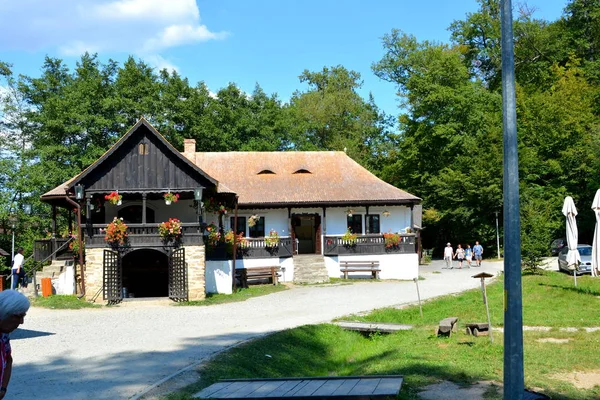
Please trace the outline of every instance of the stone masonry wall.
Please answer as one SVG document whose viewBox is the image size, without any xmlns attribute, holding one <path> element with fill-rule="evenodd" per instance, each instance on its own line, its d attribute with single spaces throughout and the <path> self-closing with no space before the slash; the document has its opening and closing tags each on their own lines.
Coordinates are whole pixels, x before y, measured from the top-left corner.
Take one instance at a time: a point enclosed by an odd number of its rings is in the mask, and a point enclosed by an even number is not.
<svg viewBox="0 0 600 400">
<path fill-rule="evenodd" d="M 187 266 L 188 291 L 189 301 L 198 300 L 204 300 L 206 296 L 205 291 L 205 246 L 185 246 L 185 258 Z"/>
<path fill-rule="evenodd" d="M 87 248 L 86 251 L 85 280 L 85 294 L 86 300 L 91 300 L 102 287 L 103 285 L 103 254 L 104 248 Z M 98 302 L 102 302 L 103 298 L 101 293 L 96 300 Z"/>
</svg>

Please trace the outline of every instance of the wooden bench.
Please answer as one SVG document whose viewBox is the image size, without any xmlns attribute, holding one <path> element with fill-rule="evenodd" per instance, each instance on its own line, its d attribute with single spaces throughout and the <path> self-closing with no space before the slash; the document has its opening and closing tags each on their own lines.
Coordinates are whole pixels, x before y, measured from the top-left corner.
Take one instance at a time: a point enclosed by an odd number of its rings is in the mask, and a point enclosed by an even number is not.
<svg viewBox="0 0 600 400">
<path fill-rule="evenodd" d="M 239 400 L 252 398 L 257 399 L 308 399 L 312 398 L 319 399 L 394 399 L 400 391 L 403 380 L 403 376 L 393 375 L 379 376 L 334 377 L 300 378 L 260 379 L 248 379 L 222 380 L 193 395 L 194 398 L 207 399 L 235 399 Z"/>
<path fill-rule="evenodd" d="M 379 274 L 380 270 L 379 261 L 340 261 L 340 268 L 344 275 L 344 279 L 348 279 L 348 272 L 370 272 L 373 279 L 379 279 Z"/>
<path fill-rule="evenodd" d="M 468 335 L 472 335 L 476 337 L 481 336 L 488 336 L 489 334 L 489 324 L 487 323 L 467 323 L 466 326 L 466 334 Z"/>
<path fill-rule="evenodd" d="M 458 317 L 449 317 L 440 321 L 439 325 L 436 329 L 436 335 L 440 336 L 441 335 L 450 337 L 452 332 L 457 332 L 457 327 Z"/>
<path fill-rule="evenodd" d="M 278 278 L 282 275 L 280 274 L 281 268 L 280 266 L 271 266 L 267 267 L 245 268 L 236 268 L 236 278 L 238 278 L 242 288 L 248 288 L 248 280 L 268 279 L 272 282 L 273 286 L 278 284 Z"/>
</svg>

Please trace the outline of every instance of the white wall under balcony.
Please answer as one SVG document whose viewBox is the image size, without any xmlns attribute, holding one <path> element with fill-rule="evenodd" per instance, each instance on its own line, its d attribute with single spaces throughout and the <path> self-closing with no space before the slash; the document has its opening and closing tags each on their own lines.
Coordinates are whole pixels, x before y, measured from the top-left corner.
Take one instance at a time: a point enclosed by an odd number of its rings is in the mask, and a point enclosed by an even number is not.
<svg viewBox="0 0 600 400">
<path fill-rule="evenodd" d="M 253 215 L 258 215 L 265 218 L 265 236 L 272 230 L 276 230 L 281 237 L 290 236 L 288 229 L 288 214 L 287 209 L 269 209 L 267 210 L 238 210 L 238 217 L 245 217 L 247 221 L 249 217 Z M 231 213 L 226 215 L 224 221 L 224 227 L 227 229 L 234 229 L 231 225 L 231 219 L 234 215 L 232 211 Z M 213 214 L 208 214 L 206 217 L 206 223 L 217 223 L 218 219 L 217 215 Z M 245 236 L 248 236 L 248 227 L 246 227 Z"/>
<path fill-rule="evenodd" d="M 232 260 L 224 260 L 222 261 L 206 261 L 205 284 L 207 293 L 211 293 L 232 294 Z M 245 268 L 252 268 L 276 266 L 281 266 L 282 272 L 279 282 L 289 282 L 293 281 L 294 275 L 294 269 L 293 260 L 290 256 L 286 258 L 273 258 L 251 259 L 240 259 L 236 260 L 236 269 Z"/>
<path fill-rule="evenodd" d="M 379 275 L 381 279 L 411 280 L 418 277 L 419 269 L 418 256 L 415 252 L 408 254 L 387 254 L 373 255 L 327 256 L 325 258 L 325 263 L 330 277 L 338 278 L 342 278 L 343 274 L 340 268 L 339 261 L 379 261 L 381 270 Z M 360 273 L 349 273 L 349 276 L 364 277 L 370 277 L 370 274 Z"/>
<path fill-rule="evenodd" d="M 380 229 L 381 233 L 394 232 L 399 232 L 410 226 L 410 222 L 411 212 L 410 207 L 404 206 L 399 206 L 381 207 L 369 207 L 369 215 L 380 215 Z M 355 215 L 362 215 L 362 222 L 363 232 L 354 232 L 358 234 L 366 234 L 366 224 L 365 219 L 366 211 L 366 207 L 344 207 L 342 208 L 327 208 L 326 227 L 326 235 L 336 236 L 337 235 L 343 235 L 347 229 L 347 218 L 346 211 L 351 208 Z M 390 214 L 387 218 L 381 214 L 387 210 Z"/>
</svg>

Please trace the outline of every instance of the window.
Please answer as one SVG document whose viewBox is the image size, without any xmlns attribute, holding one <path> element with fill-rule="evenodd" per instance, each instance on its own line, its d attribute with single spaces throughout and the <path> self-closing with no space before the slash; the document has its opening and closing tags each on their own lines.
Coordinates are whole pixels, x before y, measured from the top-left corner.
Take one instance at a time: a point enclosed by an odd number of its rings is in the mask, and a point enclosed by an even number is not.
<svg viewBox="0 0 600 400">
<path fill-rule="evenodd" d="M 142 143 L 139 144 L 138 149 L 138 153 L 141 155 L 148 155 L 149 153 L 149 149 L 148 144 L 142 142 Z"/>
<path fill-rule="evenodd" d="M 347 226 L 351 231 L 353 233 L 358 234 L 362 234 L 362 215 L 352 214 L 354 215 L 349 216 L 348 214 L 347 219 Z"/>
<path fill-rule="evenodd" d="M 259 175 L 272 174 L 276 174 L 273 171 L 266 169 L 261 171 L 257 174 Z"/>
<path fill-rule="evenodd" d="M 254 226 L 250 227 L 249 228 L 249 237 L 254 238 L 265 237 L 265 218 L 261 216 Z"/>
<path fill-rule="evenodd" d="M 366 233 L 369 234 L 377 234 L 381 233 L 380 228 L 380 216 L 378 215 L 367 215 L 366 218 Z"/>
<path fill-rule="evenodd" d="M 305 169 L 300 169 L 296 171 L 292 174 L 311 174 L 311 172 L 309 170 Z"/>
<path fill-rule="evenodd" d="M 242 233 L 244 236 L 246 233 L 246 217 L 238 217 L 237 220 L 238 225 L 237 226 L 237 234 Z M 230 226 L 231 230 L 233 230 L 235 226 L 235 217 L 231 217 L 230 220 Z"/>
</svg>

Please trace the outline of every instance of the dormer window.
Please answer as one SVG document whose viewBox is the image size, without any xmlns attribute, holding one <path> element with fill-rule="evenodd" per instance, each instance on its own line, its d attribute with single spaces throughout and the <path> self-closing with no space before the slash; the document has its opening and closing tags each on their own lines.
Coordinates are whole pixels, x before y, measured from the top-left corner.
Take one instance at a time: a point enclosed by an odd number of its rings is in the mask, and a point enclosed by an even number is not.
<svg viewBox="0 0 600 400">
<path fill-rule="evenodd" d="M 311 174 L 311 172 L 309 170 L 305 169 L 300 169 L 296 171 L 292 174 Z"/>
<path fill-rule="evenodd" d="M 266 169 L 261 171 L 257 174 L 259 175 L 274 174 L 276 173 L 271 170 Z"/>
</svg>

